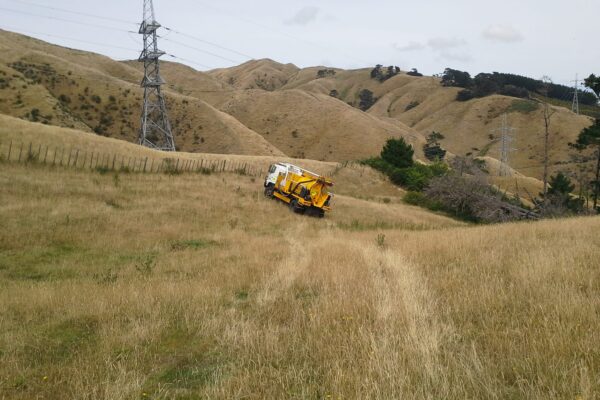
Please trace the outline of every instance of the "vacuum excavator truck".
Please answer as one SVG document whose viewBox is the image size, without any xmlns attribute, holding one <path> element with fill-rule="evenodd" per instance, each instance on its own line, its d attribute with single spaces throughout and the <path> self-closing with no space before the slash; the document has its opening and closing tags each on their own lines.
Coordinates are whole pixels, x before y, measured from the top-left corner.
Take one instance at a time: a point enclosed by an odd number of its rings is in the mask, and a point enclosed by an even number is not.
<svg viewBox="0 0 600 400">
<path fill-rule="evenodd" d="M 327 178 L 288 163 L 277 163 L 270 166 L 269 171 L 264 183 L 265 191 L 265 196 L 278 199 L 288 204 L 293 211 L 297 213 L 305 213 L 323 218 L 326 212 L 331 210 L 330 204 L 333 196 L 328 190 L 333 186 L 333 182 Z"/>
</svg>

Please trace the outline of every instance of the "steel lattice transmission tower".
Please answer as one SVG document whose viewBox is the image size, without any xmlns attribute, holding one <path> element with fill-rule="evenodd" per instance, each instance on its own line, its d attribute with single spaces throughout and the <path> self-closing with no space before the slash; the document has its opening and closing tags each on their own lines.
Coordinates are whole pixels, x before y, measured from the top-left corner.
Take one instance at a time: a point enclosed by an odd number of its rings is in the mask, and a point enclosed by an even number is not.
<svg viewBox="0 0 600 400">
<path fill-rule="evenodd" d="M 139 57 L 139 61 L 144 63 L 144 77 L 141 85 L 144 89 L 144 96 L 139 137 L 139 144 L 152 148 L 165 151 L 176 151 L 171 127 L 167 112 L 165 100 L 160 88 L 165 83 L 160 74 L 160 63 L 159 58 L 166 53 L 158 49 L 157 30 L 162 26 L 155 20 L 155 14 L 152 0 L 144 0 L 143 21 L 138 32 L 143 35 L 143 49 Z"/>
<path fill-rule="evenodd" d="M 574 94 L 572 106 L 572 111 L 578 114 L 580 114 L 579 102 L 578 93 L 579 82 L 578 75 L 576 75 L 576 77 L 575 81 L 573 81 L 575 84 Z"/>
<path fill-rule="evenodd" d="M 509 160 L 510 152 L 516 150 L 511 147 L 511 145 L 514 139 L 512 134 L 516 129 L 509 126 L 508 120 L 508 115 L 503 113 L 502 120 L 502 124 L 500 128 L 494 131 L 500 131 L 500 141 L 501 147 L 500 154 L 501 162 L 499 174 L 501 176 L 508 176 L 510 167 L 509 166 Z"/>
</svg>

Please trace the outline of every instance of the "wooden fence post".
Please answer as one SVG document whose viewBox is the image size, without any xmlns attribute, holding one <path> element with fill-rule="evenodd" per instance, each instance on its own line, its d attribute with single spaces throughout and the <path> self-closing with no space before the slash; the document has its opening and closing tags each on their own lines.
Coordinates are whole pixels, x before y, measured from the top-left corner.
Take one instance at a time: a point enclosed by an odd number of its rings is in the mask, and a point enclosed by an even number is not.
<svg viewBox="0 0 600 400">
<path fill-rule="evenodd" d="M 38 161 L 40 160 L 41 156 L 41 147 L 42 149 L 41 143 L 38 147 L 38 151 L 37 155 Z"/>
<path fill-rule="evenodd" d="M 19 153 L 19 157 L 18 162 L 21 162 L 22 155 L 23 143 L 21 142 L 20 150 Z"/>
<path fill-rule="evenodd" d="M 30 157 L 32 157 L 33 153 L 32 152 L 32 142 L 30 142 L 29 147 L 29 148 L 26 161 L 29 161 Z"/>
<path fill-rule="evenodd" d="M 74 167 L 77 168 L 78 159 L 79 153 L 79 148 L 76 152 L 76 154 L 74 162 Z"/>
<path fill-rule="evenodd" d="M 70 167 L 70 165 L 72 154 L 72 147 L 69 152 L 68 163 L 67 162 L 67 167 Z"/>
<path fill-rule="evenodd" d="M 8 156 L 7 160 L 10 161 L 12 148 L 12 140 L 11 140 L 9 145 Z"/>
<path fill-rule="evenodd" d="M 112 168 L 113 171 L 115 169 L 116 155 L 117 154 L 113 155 Z"/>
<path fill-rule="evenodd" d="M 46 162 L 48 154 L 49 146 L 46 147 L 46 148 L 44 160 L 44 164 L 46 164 Z"/>
</svg>

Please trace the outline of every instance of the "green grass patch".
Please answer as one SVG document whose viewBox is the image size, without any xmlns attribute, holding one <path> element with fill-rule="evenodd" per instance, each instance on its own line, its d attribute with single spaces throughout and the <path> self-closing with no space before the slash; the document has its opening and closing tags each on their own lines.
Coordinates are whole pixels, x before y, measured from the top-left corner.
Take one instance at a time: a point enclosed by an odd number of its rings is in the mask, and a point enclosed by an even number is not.
<svg viewBox="0 0 600 400">
<path fill-rule="evenodd" d="M 361 221 L 357 220 L 353 220 L 350 222 L 339 222 L 336 226 L 340 229 L 353 232 L 373 231 L 382 230 L 404 230 L 419 231 L 429 229 L 425 226 L 420 224 L 402 223 L 384 221 L 366 222 Z"/>
<path fill-rule="evenodd" d="M 36 343 L 27 346 L 26 350 L 28 357 L 37 363 L 44 363 L 63 362 L 71 358 L 83 349 L 87 345 L 93 342 L 96 338 L 99 324 L 95 317 L 85 316 L 74 318 L 52 325 L 41 333 Z"/>
<path fill-rule="evenodd" d="M 539 103 L 529 100 L 514 100 L 507 110 L 508 113 L 514 112 L 518 112 L 524 114 L 528 114 L 537 111 L 539 108 Z"/>
<path fill-rule="evenodd" d="M 176 251 L 189 250 L 187 249 L 194 250 L 198 250 L 218 245 L 218 242 L 211 240 L 200 239 L 198 240 L 188 240 L 176 241 L 171 244 L 171 250 Z"/>
<path fill-rule="evenodd" d="M 65 260 L 74 257 L 77 251 L 75 247 L 69 244 L 62 243 L 47 247 L 30 248 L 26 250 L 10 250 L 0 253 L 0 270 L 5 278 L 13 280 L 23 280 L 38 281 L 68 279 L 76 275 L 68 269 L 60 268 L 60 263 Z"/>
<path fill-rule="evenodd" d="M 162 369 L 149 377 L 144 386 L 144 392 L 151 396 L 157 393 L 160 388 L 166 388 L 168 398 L 182 399 L 187 398 L 194 398 L 195 391 L 209 385 L 214 385 L 223 374 L 227 365 L 227 357 L 220 351 L 216 341 L 206 338 L 197 336 L 176 326 L 172 326 L 166 330 L 159 341 L 150 346 L 151 351 L 158 360 L 154 365 L 163 365 Z"/>
<path fill-rule="evenodd" d="M 488 153 L 493 145 L 498 141 L 494 140 L 484 146 L 479 152 L 478 155 L 478 157 L 485 157 Z"/>
</svg>

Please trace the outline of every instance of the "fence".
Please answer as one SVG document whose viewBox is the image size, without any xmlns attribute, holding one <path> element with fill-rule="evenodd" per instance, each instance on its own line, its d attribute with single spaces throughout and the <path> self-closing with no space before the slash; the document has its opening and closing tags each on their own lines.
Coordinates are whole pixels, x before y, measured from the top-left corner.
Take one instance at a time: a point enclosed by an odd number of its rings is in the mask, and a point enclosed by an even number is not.
<svg viewBox="0 0 600 400">
<path fill-rule="evenodd" d="M 263 175 L 266 171 L 246 162 L 231 160 L 215 160 L 196 158 L 173 158 L 133 157 L 120 154 L 90 151 L 82 151 L 76 148 L 67 149 L 58 146 L 34 145 L 32 141 L 27 144 L 22 142 L 18 143 L 10 142 L 7 148 L 0 153 L 0 159 L 18 163 L 33 163 L 85 170 L 118 171 L 144 173 L 170 173 L 174 174 L 186 172 L 229 172 L 258 177 Z"/>
</svg>

